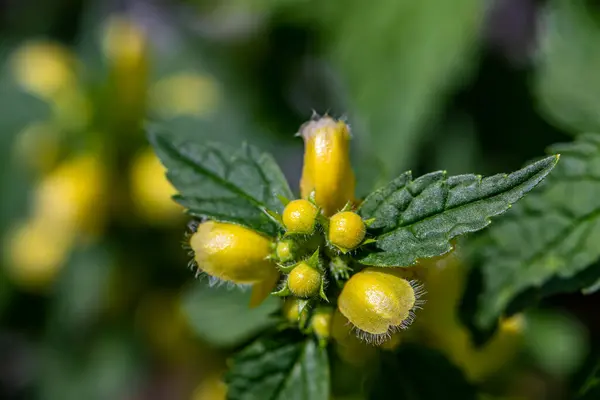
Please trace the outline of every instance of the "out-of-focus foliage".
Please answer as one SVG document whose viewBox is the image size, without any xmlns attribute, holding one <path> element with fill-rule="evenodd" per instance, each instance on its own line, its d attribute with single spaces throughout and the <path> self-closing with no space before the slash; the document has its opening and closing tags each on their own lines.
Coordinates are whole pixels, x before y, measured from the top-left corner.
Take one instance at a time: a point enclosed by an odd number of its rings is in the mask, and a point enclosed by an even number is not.
<svg viewBox="0 0 600 400">
<path fill-rule="evenodd" d="M 483 327 L 490 326 L 519 295 L 521 303 L 529 296 L 546 296 L 553 293 L 580 290 L 593 284 L 598 278 L 600 272 L 595 264 L 600 256 L 597 240 L 599 233 L 597 197 L 598 162 L 600 153 L 600 137 L 593 134 L 580 136 L 573 144 L 554 146 L 550 152 L 562 154 L 561 161 L 554 172 L 545 183 L 521 204 L 517 205 L 499 224 L 490 228 L 480 249 L 475 250 L 480 254 L 485 285 L 480 295 L 480 313 L 477 317 L 477 323 Z M 524 242 L 529 245 L 521 246 Z"/>
<path fill-rule="evenodd" d="M 600 85 L 597 74 L 597 69 L 600 64 L 600 53 L 596 47 L 600 36 L 600 24 L 593 3 L 582 0 L 550 0 L 544 10 L 540 21 L 541 37 L 536 59 L 538 66 L 534 77 L 535 87 L 543 110 L 551 119 L 572 132 L 597 132 L 600 127 L 599 112 L 600 106 L 597 96 Z"/>
</svg>

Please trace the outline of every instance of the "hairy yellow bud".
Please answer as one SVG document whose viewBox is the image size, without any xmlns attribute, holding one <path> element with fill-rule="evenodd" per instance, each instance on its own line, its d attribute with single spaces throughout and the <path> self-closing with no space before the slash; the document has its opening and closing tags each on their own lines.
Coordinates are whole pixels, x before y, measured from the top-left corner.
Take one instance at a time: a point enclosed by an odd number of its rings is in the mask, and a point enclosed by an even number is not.
<svg viewBox="0 0 600 400">
<path fill-rule="evenodd" d="M 346 250 L 351 250 L 355 248 L 364 240 L 366 232 L 366 227 L 360 216 L 354 212 L 346 211 L 338 213 L 331 217 L 329 227 L 328 237 L 331 244 Z"/>
<path fill-rule="evenodd" d="M 349 145 L 350 135 L 348 125 L 341 121 L 337 121 L 327 116 L 317 120 L 311 121 L 301 127 L 300 133 L 304 140 L 305 144 L 304 165 L 300 185 L 302 198 L 308 198 L 314 190 L 315 202 L 322 210 L 325 215 L 329 216 L 342 209 L 347 202 L 354 200 L 355 180 L 351 167 L 349 153 Z"/>
<path fill-rule="evenodd" d="M 228 223 L 223 223 L 212 221 L 207 221 L 199 225 L 197 231 L 191 236 L 190 245 L 194 253 L 194 258 L 199 268 L 211 276 L 227 281 L 243 284 L 250 284 L 260 282 L 273 276 L 276 270 L 273 263 L 267 259 L 271 252 L 271 241 L 258 233 L 244 227 Z"/>
<path fill-rule="evenodd" d="M 414 289 L 409 282 L 399 276 L 397 272 L 390 268 L 367 268 L 351 277 L 344 287 L 338 299 L 338 307 L 341 313 L 357 328 L 361 331 L 376 336 L 384 336 L 398 328 L 405 327 L 412 319 L 412 310 L 415 305 L 417 296 Z"/>
<path fill-rule="evenodd" d="M 287 204 L 283 212 L 282 218 L 284 225 L 289 233 L 304 234 L 310 234 L 314 231 L 318 210 L 316 206 L 307 200 L 300 199 L 298 200 L 294 200 Z"/>
<path fill-rule="evenodd" d="M 320 272 L 315 269 L 304 262 L 301 262 L 292 270 L 288 276 L 287 284 L 289 289 L 295 296 L 303 298 L 314 296 L 319 292 L 322 278 Z"/>
</svg>

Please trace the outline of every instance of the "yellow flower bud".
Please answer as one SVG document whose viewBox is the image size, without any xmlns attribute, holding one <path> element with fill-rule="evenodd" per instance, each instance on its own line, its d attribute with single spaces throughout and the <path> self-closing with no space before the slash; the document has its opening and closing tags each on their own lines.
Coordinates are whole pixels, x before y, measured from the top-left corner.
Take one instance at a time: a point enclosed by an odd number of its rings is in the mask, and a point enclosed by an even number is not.
<svg viewBox="0 0 600 400">
<path fill-rule="evenodd" d="M 332 314 L 331 310 L 326 309 L 322 309 L 316 311 L 312 317 L 311 322 L 311 326 L 316 336 L 320 339 L 328 339 L 331 334 L 331 328 Z"/>
<path fill-rule="evenodd" d="M 399 276 L 397 272 L 390 268 L 367 268 L 351 277 L 344 287 L 338 299 L 338 306 L 341 313 L 357 328 L 364 333 L 374 335 L 374 339 L 378 341 L 396 329 L 406 326 L 413 319 L 412 312 L 417 300 L 415 290 L 409 282 Z"/>
<path fill-rule="evenodd" d="M 292 260 L 294 256 L 294 246 L 292 242 L 288 240 L 283 240 L 278 242 L 276 248 L 276 256 L 279 261 L 283 262 L 287 262 Z"/>
<path fill-rule="evenodd" d="M 223 223 L 212 221 L 207 221 L 199 225 L 197 231 L 190 237 L 190 246 L 194 253 L 194 258 L 199 268 L 211 276 L 227 281 L 243 284 L 250 284 L 260 282 L 273 276 L 276 270 L 272 262 L 267 259 L 271 252 L 271 241 L 258 233 L 244 227 L 228 223 Z"/>
<path fill-rule="evenodd" d="M 341 121 L 337 121 L 327 116 L 317 120 L 308 122 L 301 128 L 300 133 L 305 143 L 304 165 L 300 185 L 302 198 L 308 198 L 314 190 L 316 204 L 320 207 L 325 215 L 329 216 L 342 209 L 347 202 L 354 200 L 355 180 L 351 167 L 349 153 L 349 145 L 350 135 L 348 125 Z"/>
<path fill-rule="evenodd" d="M 364 240 L 366 232 L 366 227 L 360 216 L 354 212 L 347 211 L 338 213 L 331 217 L 328 236 L 330 243 L 342 249 L 351 250 L 355 248 Z"/>
<path fill-rule="evenodd" d="M 314 231 L 318 210 L 316 206 L 307 200 L 299 199 L 301 200 L 294 200 L 287 204 L 283 212 L 282 219 L 288 233 L 303 234 L 310 234 Z"/>
<path fill-rule="evenodd" d="M 288 276 L 287 284 L 289 289 L 295 296 L 303 298 L 314 296 L 319 292 L 322 278 L 320 272 L 310 266 L 304 262 L 302 262 L 292 270 Z"/>
</svg>

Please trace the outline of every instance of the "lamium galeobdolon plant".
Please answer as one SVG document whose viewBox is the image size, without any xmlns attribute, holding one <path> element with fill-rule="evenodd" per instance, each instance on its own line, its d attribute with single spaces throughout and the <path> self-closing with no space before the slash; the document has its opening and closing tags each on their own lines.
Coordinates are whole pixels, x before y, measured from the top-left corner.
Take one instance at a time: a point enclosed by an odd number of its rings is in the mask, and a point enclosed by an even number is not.
<svg viewBox="0 0 600 400">
<path fill-rule="evenodd" d="M 451 253 L 459 236 L 486 228 L 492 218 L 504 212 L 546 177 L 558 161 L 558 155 L 547 157 L 510 174 L 500 174 L 485 178 L 470 174 L 449 177 L 445 171 L 433 172 L 416 178 L 408 171 L 362 199 L 355 197 L 355 180 L 349 154 L 350 128 L 344 121 L 327 116 L 316 116 L 299 128 L 305 147 L 299 199 L 295 196 L 273 158 L 248 144 L 239 149 L 183 138 L 160 131 L 150 132 L 150 140 L 167 170 L 167 176 L 179 193 L 174 199 L 186 208 L 194 222 L 186 241 L 196 274 L 207 276 L 210 282 L 251 289 L 250 307 L 258 307 L 267 296 L 282 297 L 281 324 L 263 335 L 234 356 L 227 377 L 228 399 L 274 399 L 285 398 L 328 399 L 330 389 L 328 343 L 346 340 L 350 335 L 372 345 L 388 346 L 397 331 L 408 328 L 426 302 L 426 288 L 413 271 L 430 265 L 427 261 Z"/>
</svg>

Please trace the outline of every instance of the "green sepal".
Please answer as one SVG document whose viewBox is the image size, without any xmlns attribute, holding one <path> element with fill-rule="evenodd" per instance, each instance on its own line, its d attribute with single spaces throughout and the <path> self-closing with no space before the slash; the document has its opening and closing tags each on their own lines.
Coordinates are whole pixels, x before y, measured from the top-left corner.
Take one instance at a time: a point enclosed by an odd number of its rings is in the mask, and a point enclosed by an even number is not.
<svg viewBox="0 0 600 400">
<path fill-rule="evenodd" d="M 280 194 L 277 194 L 276 196 L 277 198 L 281 203 L 284 207 L 288 205 L 289 204 L 291 200 L 284 196 Z"/>
<path fill-rule="evenodd" d="M 352 211 L 354 207 L 353 206 L 352 202 L 348 201 L 340 211 L 338 211 L 338 213 L 350 211 Z"/>
<path fill-rule="evenodd" d="M 325 279 L 322 275 L 321 281 L 319 293 L 320 298 L 327 302 L 329 302 L 329 301 L 325 293 Z"/>
<path fill-rule="evenodd" d="M 352 268 L 340 257 L 335 257 L 330 260 L 329 268 L 330 272 L 333 277 L 338 283 L 343 283 L 339 281 L 350 279 L 349 278 Z"/>
<path fill-rule="evenodd" d="M 359 246 L 364 246 L 372 243 L 376 243 L 378 241 L 372 238 L 368 238 L 364 240 Z"/>
<path fill-rule="evenodd" d="M 287 285 L 287 282 L 282 288 L 277 291 L 271 293 L 271 295 L 279 297 L 284 297 L 291 296 L 292 294 Z"/>
<path fill-rule="evenodd" d="M 377 219 L 378 218 L 370 218 L 363 220 L 363 221 L 367 228 L 374 224 Z"/>
<path fill-rule="evenodd" d="M 262 208 L 262 210 L 273 222 L 277 224 L 283 229 L 284 229 L 284 227 L 281 215 L 271 210 L 265 209 L 267 208 Z"/>
<path fill-rule="evenodd" d="M 311 267 L 318 270 L 321 270 L 320 263 L 320 250 L 318 247 L 315 252 L 313 252 L 311 256 L 307 259 L 304 262 Z"/>
<path fill-rule="evenodd" d="M 278 263 L 276 263 L 278 269 L 282 272 L 288 274 L 295 268 L 297 264 L 295 263 L 290 265 L 286 265 Z"/>
</svg>

